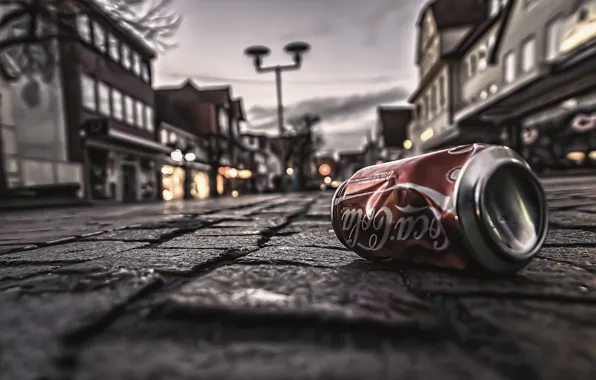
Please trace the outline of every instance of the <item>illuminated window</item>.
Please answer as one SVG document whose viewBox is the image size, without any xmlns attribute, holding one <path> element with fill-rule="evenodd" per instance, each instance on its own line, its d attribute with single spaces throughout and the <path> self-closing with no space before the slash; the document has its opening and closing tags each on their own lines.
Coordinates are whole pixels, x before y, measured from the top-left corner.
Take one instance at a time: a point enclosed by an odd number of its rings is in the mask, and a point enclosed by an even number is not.
<svg viewBox="0 0 596 380">
<path fill-rule="evenodd" d="M 547 25 L 546 30 L 546 58 L 551 59 L 555 58 L 559 52 L 560 48 L 560 43 L 562 27 L 563 21 L 559 18 L 553 20 Z"/>
<path fill-rule="evenodd" d="M 216 182 L 217 180 L 216 186 L 217 192 L 219 195 L 223 195 L 225 189 L 224 186 L 224 177 L 218 173 Z"/>
<path fill-rule="evenodd" d="M 506 83 L 510 83 L 514 81 L 517 75 L 516 68 L 516 64 L 515 53 L 512 51 L 510 51 L 505 54 L 504 59 L 504 80 Z"/>
<path fill-rule="evenodd" d="M 80 37 L 85 41 L 89 43 L 91 42 L 91 37 L 90 24 L 89 17 L 85 14 L 81 14 L 77 16 L 77 27 Z"/>
<path fill-rule="evenodd" d="M 522 46 L 522 71 L 525 73 L 529 71 L 535 67 L 536 61 L 536 42 L 534 37 L 525 41 Z"/>
<path fill-rule="evenodd" d="M 143 103 L 137 100 L 135 104 L 136 116 L 136 124 L 137 126 L 142 128 L 145 126 L 144 119 L 144 107 Z"/>
<path fill-rule="evenodd" d="M 153 110 L 149 105 L 145 106 L 145 119 L 147 130 L 152 131 L 154 130 L 154 125 Z"/>
<path fill-rule="evenodd" d="M 97 48 L 102 52 L 106 52 L 106 34 L 104 29 L 101 25 L 97 23 L 93 23 L 93 27 L 94 43 Z"/>
<path fill-rule="evenodd" d="M 115 36 L 111 34 L 108 34 L 109 52 L 112 59 L 117 62 L 120 60 L 120 49 L 119 42 Z"/>
<path fill-rule="evenodd" d="M 160 140 L 162 144 L 167 144 L 168 142 L 168 131 L 165 129 L 161 129 L 160 134 Z"/>
<path fill-rule="evenodd" d="M 131 125 L 134 125 L 135 123 L 134 106 L 134 102 L 132 98 L 126 95 L 124 97 L 125 112 L 126 122 Z"/>
<path fill-rule="evenodd" d="M 122 44 L 121 48 L 122 52 L 122 63 L 125 69 L 130 69 L 132 65 L 131 58 L 131 52 L 130 48 L 126 45 Z"/>
<path fill-rule="evenodd" d="M 141 74 L 141 59 L 138 53 L 133 52 L 132 55 L 133 71 L 135 74 L 140 76 Z"/>
<path fill-rule="evenodd" d="M 110 90 L 107 84 L 103 82 L 98 82 L 98 92 L 99 108 L 99 112 L 105 116 L 110 116 Z"/>
<path fill-rule="evenodd" d="M 85 74 L 81 74 L 81 85 L 82 103 L 83 107 L 93 111 L 97 110 L 96 109 L 96 101 L 95 84 L 95 80 L 89 76 Z"/>
<path fill-rule="evenodd" d="M 124 116 L 122 93 L 116 89 L 112 89 L 112 103 L 113 115 L 115 119 L 119 120 L 123 120 Z"/>
</svg>

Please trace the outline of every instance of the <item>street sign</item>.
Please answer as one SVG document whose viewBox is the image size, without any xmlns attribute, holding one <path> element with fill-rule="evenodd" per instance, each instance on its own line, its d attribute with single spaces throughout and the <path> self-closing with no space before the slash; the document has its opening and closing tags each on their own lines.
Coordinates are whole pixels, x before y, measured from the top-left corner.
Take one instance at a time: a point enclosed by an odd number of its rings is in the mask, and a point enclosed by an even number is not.
<svg viewBox="0 0 596 380">
<path fill-rule="evenodd" d="M 109 133 L 109 122 L 107 118 L 97 118 L 93 119 L 89 119 L 83 123 L 83 128 L 86 132 L 88 137 L 96 137 L 107 136 Z"/>
</svg>

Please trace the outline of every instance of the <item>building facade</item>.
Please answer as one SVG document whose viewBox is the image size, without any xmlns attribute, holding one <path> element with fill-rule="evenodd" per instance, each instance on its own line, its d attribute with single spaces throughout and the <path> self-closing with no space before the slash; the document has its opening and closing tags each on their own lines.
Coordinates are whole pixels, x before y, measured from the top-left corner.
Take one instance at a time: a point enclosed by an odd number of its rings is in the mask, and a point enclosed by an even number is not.
<svg viewBox="0 0 596 380">
<path fill-rule="evenodd" d="M 396 106 L 380 106 L 377 110 L 377 124 L 375 130 L 377 136 L 376 140 L 380 150 L 379 158 L 384 162 L 393 161 L 403 158 L 412 147 L 412 143 L 409 139 L 409 128 L 414 116 L 414 111 L 412 107 Z"/>
<path fill-rule="evenodd" d="M 415 105 L 415 121 L 411 127 L 414 150 L 419 153 L 475 141 L 506 144 L 517 150 L 537 169 L 596 166 L 596 141 L 594 115 L 596 108 L 596 38 L 596 2 L 592 0 L 567 1 L 563 0 L 492 0 L 485 2 L 486 14 L 467 28 L 453 44 L 454 48 L 443 56 L 444 64 L 449 66 L 447 117 L 450 133 L 437 133 L 437 128 L 425 113 L 426 100 L 418 95 L 425 82 L 423 76 L 419 88 L 412 98 Z M 448 11 L 440 16 L 429 6 L 422 10 L 421 19 L 450 16 Z M 434 29 L 420 22 L 419 39 L 424 40 L 428 30 Z M 466 0 L 451 2 L 452 11 L 457 10 L 455 4 L 465 4 Z M 424 51 L 423 44 L 419 42 L 419 51 Z M 438 0 L 432 4 L 442 3 Z"/>
</svg>

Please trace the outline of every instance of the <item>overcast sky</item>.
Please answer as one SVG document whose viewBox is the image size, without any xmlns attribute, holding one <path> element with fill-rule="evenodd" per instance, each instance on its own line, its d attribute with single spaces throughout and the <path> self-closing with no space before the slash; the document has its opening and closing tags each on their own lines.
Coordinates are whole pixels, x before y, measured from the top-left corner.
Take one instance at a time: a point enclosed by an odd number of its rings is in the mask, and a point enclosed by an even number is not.
<svg viewBox="0 0 596 380">
<path fill-rule="evenodd" d="M 252 130 L 275 131 L 275 112 L 276 98 L 273 74 L 256 74 L 251 61 L 243 55 L 244 47 L 255 44 L 263 44 L 272 48 L 272 55 L 265 60 L 265 65 L 291 63 L 291 58 L 282 51 L 284 44 L 296 40 L 303 40 L 312 44 L 312 51 L 306 56 L 301 71 L 283 74 L 284 103 L 289 117 L 296 113 L 307 112 L 319 113 L 324 120 L 321 124 L 329 148 L 338 150 L 359 149 L 364 142 L 365 131 L 373 126 L 376 119 L 375 110 L 377 105 L 403 103 L 408 94 L 416 87 L 417 79 L 414 63 L 415 18 L 425 0 L 176 0 L 173 7 L 185 18 L 177 36 L 178 47 L 160 56 L 156 65 L 156 85 L 179 83 L 187 77 L 193 77 L 199 85 L 233 85 L 233 96 L 243 96 Z"/>
</svg>

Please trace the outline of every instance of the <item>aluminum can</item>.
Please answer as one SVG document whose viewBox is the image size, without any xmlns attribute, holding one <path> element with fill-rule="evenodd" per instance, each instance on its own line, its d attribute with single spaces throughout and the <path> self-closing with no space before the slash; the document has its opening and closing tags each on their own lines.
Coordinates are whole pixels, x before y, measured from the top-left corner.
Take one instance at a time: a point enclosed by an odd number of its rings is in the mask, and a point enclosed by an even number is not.
<svg viewBox="0 0 596 380">
<path fill-rule="evenodd" d="M 448 268 L 478 270 L 500 274 L 515 273 L 527 265 L 540 249 L 546 237 L 548 225 L 548 209 L 542 184 L 521 156 L 508 147 L 482 144 L 470 144 L 414 157 L 367 167 L 358 171 L 338 188 L 332 199 L 331 218 L 334 231 L 338 239 L 349 249 L 366 259 L 382 261 L 396 259 Z"/>
</svg>

